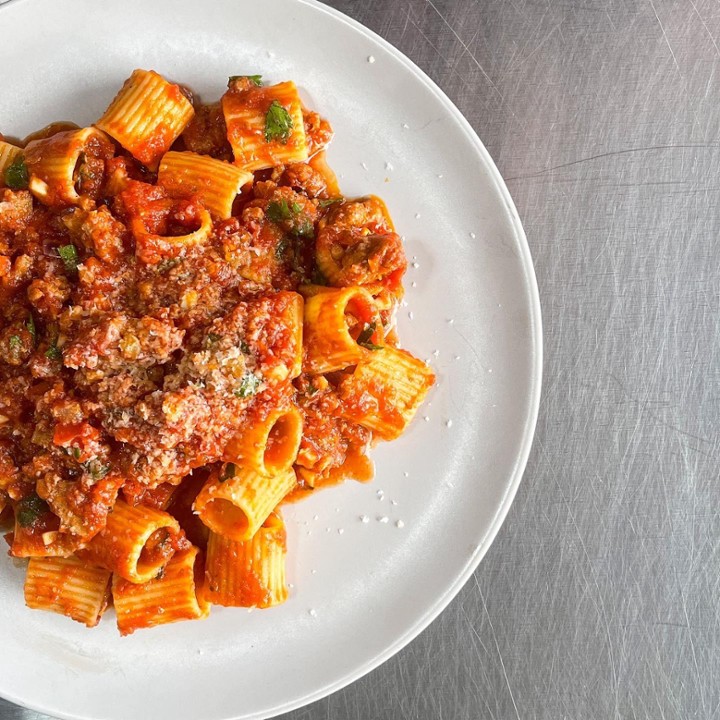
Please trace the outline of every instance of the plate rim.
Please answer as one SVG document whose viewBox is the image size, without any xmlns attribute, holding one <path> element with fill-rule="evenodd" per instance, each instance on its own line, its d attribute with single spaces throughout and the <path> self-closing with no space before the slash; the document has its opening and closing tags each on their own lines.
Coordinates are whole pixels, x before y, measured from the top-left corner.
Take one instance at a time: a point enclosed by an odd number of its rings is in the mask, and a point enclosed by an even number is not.
<svg viewBox="0 0 720 720">
<path fill-rule="evenodd" d="M 378 45 L 414 75 L 440 102 L 478 152 L 503 203 L 518 245 L 520 265 L 529 302 L 529 329 L 532 360 L 531 364 L 528 412 L 522 430 L 519 449 L 503 495 L 489 526 L 451 585 L 435 600 L 430 608 L 404 633 L 392 641 L 383 651 L 339 678 L 301 696 L 268 710 L 241 717 L 245 720 L 267 720 L 306 706 L 339 691 L 372 672 L 402 650 L 425 630 L 447 607 L 470 579 L 494 541 L 507 516 L 523 477 L 532 446 L 538 418 L 543 376 L 543 346 L 542 315 L 538 285 L 529 244 L 515 204 L 505 182 L 492 157 L 472 125 L 439 85 L 421 68 L 398 48 L 374 31 L 348 15 L 318 0 L 289 0 L 329 15 Z M 0 697 L 18 706 L 66 720 L 77 720 L 83 716 L 59 712 L 3 692 Z M 0 0 L 0 15 L 9 7 L 30 0 Z"/>
</svg>

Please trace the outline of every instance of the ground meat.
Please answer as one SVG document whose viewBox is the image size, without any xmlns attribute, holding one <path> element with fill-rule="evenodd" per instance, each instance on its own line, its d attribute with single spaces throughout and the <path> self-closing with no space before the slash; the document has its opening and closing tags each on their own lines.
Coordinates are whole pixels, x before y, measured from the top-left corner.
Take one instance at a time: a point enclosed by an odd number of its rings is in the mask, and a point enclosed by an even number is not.
<svg viewBox="0 0 720 720">
<path fill-rule="evenodd" d="M 130 233 L 122 223 L 113 216 L 108 207 L 102 206 L 98 209 L 87 212 L 77 208 L 63 217 L 63 222 L 70 231 L 72 236 L 80 242 L 89 251 L 105 262 L 114 263 L 127 248 L 131 247 Z"/>
<path fill-rule="evenodd" d="M 296 163 L 286 167 L 280 179 L 280 184 L 288 186 L 299 192 L 305 193 L 308 197 L 315 198 L 327 198 L 327 184 L 325 178 L 318 172 L 309 165 L 302 163 Z"/>
<path fill-rule="evenodd" d="M 0 360 L 12 366 L 20 366 L 28 359 L 33 349 L 33 339 L 31 334 L 24 325 L 13 325 L 5 328 L 0 332 Z"/>
<path fill-rule="evenodd" d="M 33 280 L 27 289 L 27 297 L 34 309 L 42 316 L 49 319 L 57 318 L 63 306 L 70 297 L 71 287 L 68 279 L 63 275 L 47 275 L 42 278 Z"/>
<path fill-rule="evenodd" d="M 232 217 L 214 221 L 207 234 L 194 234 L 208 217 L 198 197 L 176 197 L 157 184 L 157 174 L 140 164 L 114 142 L 92 140 L 79 159 L 74 180 L 82 201 L 59 194 L 41 202 L 26 191 L 0 190 L 0 503 L 39 507 L 37 522 L 15 534 L 11 551 L 21 557 L 30 550 L 57 556 L 75 551 L 101 530 L 120 490 L 129 502 L 165 508 L 178 484 L 178 503 L 188 510 L 206 472 L 224 459 L 227 446 L 248 425 L 259 421 L 275 409 L 297 405 L 306 424 L 296 470 L 316 478 L 342 469 L 367 446 L 371 433 L 343 418 L 336 390 L 325 377 L 301 376 L 302 286 L 337 282 L 317 271 L 321 248 L 341 267 L 343 282 L 376 283 L 368 289 L 378 298 L 388 293 L 388 277 L 403 273 L 404 255 L 381 202 L 372 199 L 341 203 L 330 172 L 323 174 L 321 153 L 309 162 L 260 170 L 234 203 Z M 233 162 L 221 104 L 195 105 L 195 115 L 172 149 L 192 151 Z M 318 154 L 331 140 L 332 128 L 318 113 L 303 111 L 310 154 Z M 231 92 L 254 87 L 251 78 L 232 78 Z M 193 494 L 185 491 L 193 474 Z"/>
<path fill-rule="evenodd" d="M 33 211 L 32 196 L 29 191 L 20 191 L 14 192 L 8 189 L 0 190 L 0 234 L 4 232 L 16 233 L 25 228 L 29 222 Z"/>
<path fill-rule="evenodd" d="M 331 206 L 321 225 L 326 226 L 335 226 L 345 228 L 370 229 L 376 232 L 387 231 L 391 229 L 385 216 L 383 204 L 375 196 L 360 200 L 340 203 Z"/>
<path fill-rule="evenodd" d="M 304 127 L 310 155 L 312 155 L 326 147 L 331 142 L 333 135 L 333 131 L 328 121 L 320 116 L 317 112 L 311 111 L 304 109 L 303 111 Z"/>
<path fill-rule="evenodd" d="M 152 317 L 133 318 L 123 314 L 105 317 L 96 325 L 84 328 L 84 333 L 68 344 L 63 352 L 63 362 L 66 367 L 77 369 L 83 368 L 100 371 L 103 377 L 124 369 L 130 364 L 141 367 L 168 362 L 173 352 L 181 347 L 184 331 L 176 328 L 172 323 L 162 321 Z"/>
<path fill-rule="evenodd" d="M 186 148 L 197 153 L 206 154 L 221 160 L 232 161 L 232 150 L 227 139 L 227 130 L 220 102 L 196 107 L 194 116 L 182 135 Z"/>
<path fill-rule="evenodd" d="M 297 403 L 302 408 L 304 417 L 303 434 L 297 461 L 298 465 L 320 476 L 327 475 L 330 471 L 343 465 L 350 450 L 364 448 L 370 440 L 370 433 L 362 427 L 349 422 L 338 416 L 340 401 L 333 386 L 322 376 L 318 377 L 304 375 L 296 380 L 295 385 L 298 390 Z"/>
<path fill-rule="evenodd" d="M 60 530 L 69 532 L 81 538 L 84 542 L 89 540 L 103 528 L 108 513 L 114 503 L 124 479 L 119 473 L 110 474 L 101 479 L 96 479 L 90 474 L 78 479 L 68 480 L 64 479 L 61 473 L 50 470 L 38 475 L 36 472 L 38 494 L 49 504 L 53 512 L 60 520 Z"/>
</svg>

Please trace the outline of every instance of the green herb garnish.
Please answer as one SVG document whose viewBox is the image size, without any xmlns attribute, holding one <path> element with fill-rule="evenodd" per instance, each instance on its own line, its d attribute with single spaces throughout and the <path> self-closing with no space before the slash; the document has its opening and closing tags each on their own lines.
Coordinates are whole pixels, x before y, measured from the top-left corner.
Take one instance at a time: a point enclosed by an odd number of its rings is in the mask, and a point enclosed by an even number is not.
<svg viewBox="0 0 720 720">
<path fill-rule="evenodd" d="M 54 360 L 62 360 L 63 355 L 62 350 L 58 348 L 56 344 L 53 344 L 46 350 L 45 355 L 48 358 Z"/>
<path fill-rule="evenodd" d="M 10 350 L 18 350 L 21 346 L 21 341 L 19 335 L 11 335 L 8 342 Z"/>
<path fill-rule="evenodd" d="M 246 398 L 256 394 L 261 383 L 261 380 L 256 375 L 251 372 L 246 372 L 241 381 L 240 386 L 234 393 L 235 396 L 242 398 Z"/>
<path fill-rule="evenodd" d="M 271 201 L 268 206 L 265 214 L 267 218 L 276 223 L 293 219 L 292 218 L 292 212 L 290 207 L 285 199 L 281 199 L 280 201 Z"/>
<path fill-rule="evenodd" d="M 288 239 L 284 236 L 278 243 L 275 251 L 275 255 L 278 260 L 282 260 L 283 256 L 288 246 Z"/>
<path fill-rule="evenodd" d="M 250 352 L 250 348 L 246 341 L 241 339 L 240 343 L 240 347 L 241 351 L 245 354 L 249 354 Z"/>
<path fill-rule="evenodd" d="M 296 224 L 295 229 L 294 227 L 293 232 L 299 236 L 306 237 L 312 237 L 314 234 L 314 230 L 313 223 L 305 216 L 300 222 Z"/>
<path fill-rule="evenodd" d="M 258 86 L 262 86 L 262 75 L 234 75 L 229 77 L 229 82 L 239 80 L 244 78 L 250 80 L 254 85 Z"/>
<path fill-rule="evenodd" d="M 370 350 L 376 350 L 381 349 L 382 346 L 370 342 L 371 338 L 375 332 L 377 325 L 375 321 L 365 324 L 363 329 L 358 336 L 357 340 L 357 344 Z"/>
<path fill-rule="evenodd" d="M 71 244 L 58 247 L 58 253 L 64 264 L 67 272 L 70 275 L 76 275 L 78 271 L 78 266 L 79 262 L 77 250 L 75 246 Z"/>
<path fill-rule="evenodd" d="M 222 472 L 219 477 L 219 482 L 224 482 L 229 479 L 235 477 L 236 473 L 236 466 L 233 462 L 228 462 L 225 466 Z"/>
<path fill-rule="evenodd" d="M 266 114 L 265 123 L 265 129 L 264 133 L 266 142 L 279 141 L 286 144 L 291 134 L 293 126 L 293 122 L 289 113 L 277 100 L 273 100 Z"/>
<path fill-rule="evenodd" d="M 303 208 L 301 204 L 294 202 L 290 204 L 284 198 L 278 201 L 274 200 L 269 203 L 265 214 L 267 218 L 273 222 L 278 223 L 288 221 L 292 221 L 291 233 L 300 236 L 311 237 L 314 232 L 313 224 L 308 217 L 304 216 L 298 217 L 302 212 Z"/>
<path fill-rule="evenodd" d="M 328 286 L 328 279 L 320 269 L 316 266 L 313 270 L 311 277 L 312 284 L 322 286 Z"/>
<path fill-rule="evenodd" d="M 35 322 L 32 313 L 29 313 L 28 318 L 26 321 L 25 325 L 32 338 L 34 344 L 36 341 L 37 335 Z"/>
<path fill-rule="evenodd" d="M 322 200 L 318 202 L 319 207 L 326 208 L 336 203 L 341 203 L 344 199 L 341 197 L 334 198 L 330 198 Z"/>
<path fill-rule="evenodd" d="M 99 480 L 106 476 L 110 470 L 110 465 L 101 463 L 98 459 L 93 459 L 80 464 L 84 470 L 94 479 Z"/>
<path fill-rule="evenodd" d="M 157 266 L 158 272 L 163 273 L 177 266 L 182 263 L 182 258 L 170 258 L 160 262 Z"/>
<path fill-rule="evenodd" d="M 16 519 L 19 525 L 24 528 L 30 527 L 37 519 L 41 515 L 49 511 L 49 507 L 45 501 L 40 498 L 37 494 L 32 494 L 19 501 L 16 507 Z"/>
<path fill-rule="evenodd" d="M 5 169 L 4 177 L 7 187 L 14 190 L 26 189 L 28 187 L 29 177 L 26 164 L 23 156 L 20 156 Z"/>
</svg>

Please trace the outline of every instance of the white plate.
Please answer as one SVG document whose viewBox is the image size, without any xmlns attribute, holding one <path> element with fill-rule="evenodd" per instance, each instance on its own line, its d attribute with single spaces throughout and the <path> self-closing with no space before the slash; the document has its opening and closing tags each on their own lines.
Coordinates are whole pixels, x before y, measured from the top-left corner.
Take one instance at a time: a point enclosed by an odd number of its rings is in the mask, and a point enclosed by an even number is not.
<svg viewBox="0 0 720 720">
<path fill-rule="evenodd" d="M 86 124 L 96 119 L 134 67 L 152 68 L 199 91 L 205 100 L 219 97 L 229 74 L 262 73 L 267 81 L 295 79 L 309 104 L 330 118 L 337 134 L 328 156 L 348 196 L 375 192 L 386 199 L 413 264 L 406 277 L 408 306 L 399 313 L 400 334 L 405 346 L 435 365 L 439 381 L 406 437 L 376 449 L 377 477 L 371 485 L 347 483 L 288 509 L 290 602 L 267 612 L 214 608 L 209 620 L 176 624 L 119 638 L 111 615 L 93 631 L 66 619 L 24 608 L 21 571 L 5 556 L 0 561 L 0 694 L 14 702 L 63 718 L 184 720 L 269 717 L 323 697 L 363 675 L 398 651 L 432 621 L 460 589 L 489 547 L 510 506 L 526 462 L 538 409 L 541 368 L 541 333 L 539 303 L 530 254 L 514 205 L 489 155 L 460 112 L 420 70 L 385 41 L 339 13 L 310 0 L 164 0 L 99 3 L 95 0 L 16 0 L 0 8 L 2 91 L 0 130 L 19 136 L 59 118 Z"/>
</svg>

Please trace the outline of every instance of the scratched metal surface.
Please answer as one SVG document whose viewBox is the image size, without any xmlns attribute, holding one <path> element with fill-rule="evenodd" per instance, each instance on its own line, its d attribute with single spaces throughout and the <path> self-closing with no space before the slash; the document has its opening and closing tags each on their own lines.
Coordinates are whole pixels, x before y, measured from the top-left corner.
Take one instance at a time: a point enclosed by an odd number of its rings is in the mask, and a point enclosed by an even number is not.
<svg viewBox="0 0 720 720">
<path fill-rule="evenodd" d="M 484 720 L 705 719 L 720 717 L 720 536 L 718 456 L 720 405 L 719 334 L 720 274 L 716 240 L 720 231 L 720 6 L 713 0 L 380 0 L 333 0 L 329 3 L 361 21 L 395 44 L 433 77 L 472 122 L 506 178 L 526 228 L 538 275 L 545 326 L 545 386 L 535 444 L 523 484 L 503 529 L 473 579 L 437 621 L 397 657 L 343 691 L 284 717 L 288 720 Z M 42 716 L 0 702 L 0 720 L 39 720 Z"/>
</svg>

